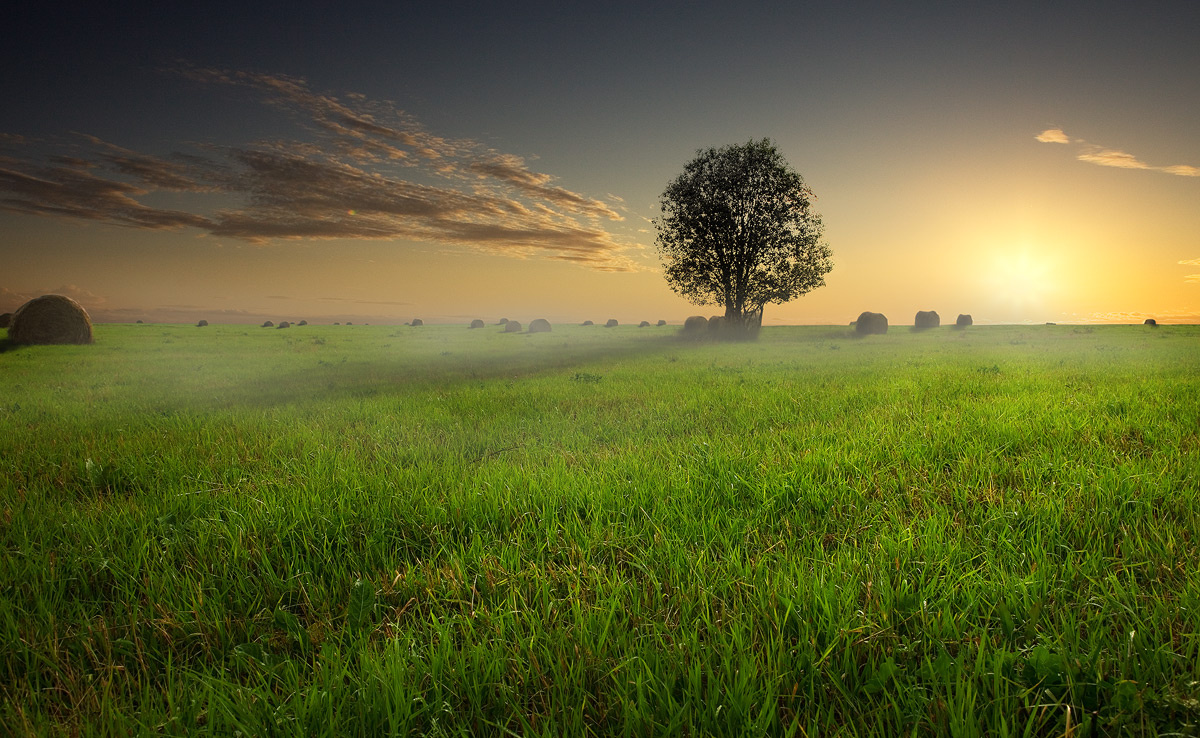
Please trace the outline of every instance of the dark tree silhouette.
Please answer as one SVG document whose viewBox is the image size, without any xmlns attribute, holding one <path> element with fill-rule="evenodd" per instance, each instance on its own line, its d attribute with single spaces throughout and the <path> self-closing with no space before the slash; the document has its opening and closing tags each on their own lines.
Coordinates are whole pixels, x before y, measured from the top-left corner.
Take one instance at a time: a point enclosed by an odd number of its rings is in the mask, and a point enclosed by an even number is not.
<svg viewBox="0 0 1200 738">
<path fill-rule="evenodd" d="M 667 281 L 671 289 L 695 304 L 724 306 L 726 329 L 741 332 L 761 326 L 763 308 L 769 303 L 784 303 L 824 285 L 824 275 L 832 270 L 831 249 L 819 240 L 824 229 L 819 216 L 811 208 L 812 192 L 769 139 L 699 151 L 680 176 L 670 182 L 660 199 L 662 215 L 656 222 L 658 247 Z"/>
</svg>

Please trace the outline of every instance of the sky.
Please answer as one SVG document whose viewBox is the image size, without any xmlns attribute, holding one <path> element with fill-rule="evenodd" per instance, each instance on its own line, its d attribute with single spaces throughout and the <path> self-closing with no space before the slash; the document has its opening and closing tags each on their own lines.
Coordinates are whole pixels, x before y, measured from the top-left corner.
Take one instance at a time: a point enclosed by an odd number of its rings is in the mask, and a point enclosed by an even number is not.
<svg viewBox="0 0 1200 738">
<path fill-rule="evenodd" d="M 5 14 L 0 43 L 0 312 L 46 292 L 72 295 L 99 321 L 251 323 L 272 320 L 445 323 L 546 318 L 552 322 L 669 320 L 723 311 L 692 305 L 665 285 L 655 245 L 659 197 L 698 150 L 770 137 L 812 190 L 835 265 L 824 286 L 787 304 L 767 306 L 763 324 L 846 324 L 864 310 L 884 312 L 893 324 L 911 324 L 917 310 L 937 310 L 945 323 L 966 312 L 978 323 L 1200 322 L 1200 2 L 995 3 L 617 3 L 273 3 L 38 3 Z"/>
</svg>

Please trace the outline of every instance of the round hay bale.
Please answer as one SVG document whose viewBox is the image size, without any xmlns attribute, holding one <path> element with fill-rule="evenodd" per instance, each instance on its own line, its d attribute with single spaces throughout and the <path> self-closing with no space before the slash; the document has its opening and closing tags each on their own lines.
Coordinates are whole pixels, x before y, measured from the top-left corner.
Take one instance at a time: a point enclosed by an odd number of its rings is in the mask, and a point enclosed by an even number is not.
<svg viewBox="0 0 1200 738">
<path fill-rule="evenodd" d="M 708 320 L 703 316 L 699 315 L 695 315 L 687 318 L 684 323 L 683 329 L 685 333 L 694 333 L 701 332 L 707 329 Z"/>
<path fill-rule="evenodd" d="M 507 318 L 502 318 L 498 321 L 497 325 L 505 325 L 509 322 Z"/>
<path fill-rule="evenodd" d="M 139 319 L 136 322 L 136 324 L 143 324 L 143 320 Z"/>
<path fill-rule="evenodd" d="M 517 333 L 521 331 L 522 327 L 518 321 L 514 321 L 506 320 L 504 324 L 504 333 Z"/>
<path fill-rule="evenodd" d="M 61 344 L 89 344 L 93 342 L 92 322 L 84 308 L 71 298 L 61 295 L 43 295 L 27 302 L 14 312 L 10 320 L 8 338 L 13 344 L 38 345 Z"/>
<path fill-rule="evenodd" d="M 722 331 L 726 327 L 724 316 L 716 315 L 708 317 L 708 329 L 710 333 L 716 333 Z"/>
<path fill-rule="evenodd" d="M 274 323 L 272 321 L 268 320 L 263 323 L 261 327 L 267 328 L 268 327 L 274 327 Z"/>
<path fill-rule="evenodd" d="M 334 322 L 333 325 L 338 326 L 340 326 L 340 322 Z"/>
<path fill-rule="evenodd" d="M 914 322 L 914 329 L 918 330 L 922 330 L 939 327 L 940 325 L 940 317 L 936 311 L 917 311 Z"/>
<path fill-rule="evenodd" d="M 202 319 L 197 322 L 197 327 L 207 327 L 209 324 L 207 320 L 203 319 Z"/>
<path fill-rule="evenodd" d="M 353 323 L 352 321 L 348 321 L 344 324 L 348 326 L 353 325 Z"/>
<path fill-rule="evenodd" d="M 642 320 L 639 324 L 639 328 L 649 327 L 650 325 L 649 321 Z"/>
<path fill-rule="evenodd" d="M 659 327 L 662 327 L 667 325 L 667 321 L 662 319 L 658 320 L 656 325 Z"/>
<path fill-rule="evenodd" d="M 1142 325 L 1153 327 L 1157 327 L 1157 323 L 1155 319 L 1151 318 L 1147 318 Z"/>
<path fill-rule="evenodd" d="M 956 327 L 962 328 L 973 325 L 973 317 L 969 314 L 959 314 L 955 322 Z"/>
<path fill-rule="evenodd" d="M 471 329 L 483 328 L 485 325 L 483 319 L 474 319 L 469 326 L 470 330 Z"/>
<path fill-rule="evenodd" d="M 415 327 L 419 327 L 424 325 L 422 320 L 418 318 L 414 318 L 411 323 L 411 326 Z"/>
<path fill-rule="evenodd" d="M 856 333 L 860 335 L 886 334 L 888 327 L 888 320 L 884 314 L 865 311 L 857 319 L 855 327 Z"/>
<path fill-rule="evenodd" d="M 528 331 L 530 333 L 551 332 L 552 330 L 551 324 L 546 319 L 535 319 L 529 324 Z"/>
<path fill-rule="evenodd" d="M 287 321 L 282 321 L 275 327 L 278 329 L 283 329 L 288 328 L 292 325 Z"/>
<path fill-rule="evenodd" d="M 619 322 L 615 319 L 609 319 L 605 325 L 606 328 L 617 327 Z"/>
<path fill-rule="evenodd" d="M 593 326 L 594 322 L 590 320 L 586 320 L 581 324 L 584 326 Z"/>
<path fill-rule="evenodd" d="M 301 320 L 295 325 L 300 326 L 307 326 L 308 324 L 307 320 Z"/>
<path fill-rule="evenodd" d="M 6 313 L 8 312 L 0 314 L 0 328 L 9 328 L 11 321 L 12 313 Z"/>
</svg>

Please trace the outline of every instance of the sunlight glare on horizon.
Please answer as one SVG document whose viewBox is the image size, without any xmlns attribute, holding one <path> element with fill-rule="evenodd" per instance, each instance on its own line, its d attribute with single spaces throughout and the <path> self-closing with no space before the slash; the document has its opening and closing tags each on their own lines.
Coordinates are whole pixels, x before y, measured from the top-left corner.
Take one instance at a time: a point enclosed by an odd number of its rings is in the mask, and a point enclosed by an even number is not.
<svg viewBox="0 0 1200 738">
<path fill-rule="evenodd" d="M 1027 243 L 1019 246 L 999 247 L 991 253 L 984 267 L 984 285 L 996 308 L 1005 314 L 1026 314 L 1047 308 L 1049 302 L 1061 290 L 1053 257 L 1047 249 Z"/>
</svg>

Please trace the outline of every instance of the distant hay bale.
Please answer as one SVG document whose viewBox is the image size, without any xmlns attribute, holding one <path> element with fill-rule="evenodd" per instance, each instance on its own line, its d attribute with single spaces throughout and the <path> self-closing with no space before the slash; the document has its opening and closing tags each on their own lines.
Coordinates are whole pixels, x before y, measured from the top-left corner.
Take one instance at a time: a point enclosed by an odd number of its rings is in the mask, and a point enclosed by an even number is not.
<svg viewBox="0 0 1200 738">
<path fill-rule="evenodd" d="M 865 311 L 858 318 L 855 325 L 856 333 L 860 335 L 886 334 L 888 327 L 888 320 L 884 314 Z"/>
<path fill-rule="evenodd" d="M 708 319 L 700 315 L 694 315 L 687 318 L 684 323 L 683 329 L 685 333 L 698 333 L 707 330 Z"/>
<path fill-rule="evenodd" d="M 594 325 L 593 321 L 589 320 L 585 320 L 582 324 L 584 326 L 592 326 Z"/>
<path fill-rule="evenodd" d="M 207 320 L 203 319 L 202 319 L 197 322 L 197 327 L 207 327 L 209 324 Z"/>
<path fill-rule="evenodd" d="M 89 344 L 93 342 L 92 322 L 84 308 L 71 298 L 61 295 L 43 295 L 27 302 L 14 312 L 10 320 L 8 338 L 14 344 L 38 345 L 61 344 Z"/>
<path fill-rule="evenodd" d="M 605 325 L 606 328 L 617 327 L 619 322 L 615 319 L 609 319 Z"/>
<path fill-rule="evenodd" d="M 295 325 L 300 326 L 307 326 L 308 324 L 307 320 L 301 320 Z"/>
<path fill-rule="evenodd" d="M 662 327 L 667 325 L 667 321 L 662 319 L 658 320 L 656 325 L 659 327 Z"/>
<path fill-rule="evenodd" d="M 143 320 L 139 319 L 137 321 L 136 319 L 136 324 L 143 324 Z"/>
<path fill-rule="evenodd" d="M 955 326 L 961 328 L 973 325 L 973 317 L 969 314 L 959 314 L 956 320 Z"/>
<path fill-rule="evenodd" d="M 1157 327 L 1157 323 L 1155 319 L 1151 318 L 1147 318 L 1142 325 L 1153 327 Z"/>
<path fill-rule="evenodd" d="M 509 322 L 507 318 L 502 318 L 498 321 L 497 325 L 505 325 Z"/>
<path fill-rule="evenodd" d="M 275 327 L 278 329 L 283 329 L 291 327 L 291 324 L 287 321 L 282 321 Z"/>
<path fill-rule="evenodd" d="M 0 314 L 0 328 L 9 328 L 11 321 L 12 313 L 6 313 L 8 312 Z"/>
<path fill-rule="evenodd" d="M 268 320 L 263 323 L 261 327 L 267 328 L 268 327 L 274 327 L 274 323 L 272 321 Z"/>
<path fill-rule="evenodd" d="M 474 319 L 469 326 L 470 329 L 476 329 L 485 327 L 485 322 L 481 319 Z"/>
<path fill-rule="evenodd" d="M 717 333 L 723 331 L 726 326 L 725 316 L 715 315 L 709 317 L 707 326 L 710 333 Z"/>
<path fill-rule="evenodd" d="M 411 326 L 415 327 L 419 327 L 424 325 L 422 320 L 418 318 L 414 318 L 411 323 Z"/>
<path fill-rule="evenodd" d="M 522 329 L 521 324 L 517 321 L 506 320 L 504 324 L 504 333 L 519 333 Z"/>
<path fill-rule="evenodd" d="M 334 322 L 333 325 L 338 326 L 340 326 L 340 322 Z"/>
<path fill-rule="evenodd" d="M 940 317 L 936 311 L 917 311 L 914 322 L 914 329 L 921 330 L 935 328 L 940 326 Z"/>
<path fill-rule="evenodd" d="M 344 324 L 348 326 L 353 325 L 353 323 L 352 321 L 348 321 Z"/>
<path fill-rule="evenodd" d="M 528 330 L 529 333 L 552 332 L 551 324 L 545 319 L 539 319 L 541 318 L 533 320 L 529 325 Z"/>
<path fill-rule="evenodd" d="M 649 327 L 650 325 L 649 321 L 642 320 L 639 324 L 639 328 Z"/>
</svg>

